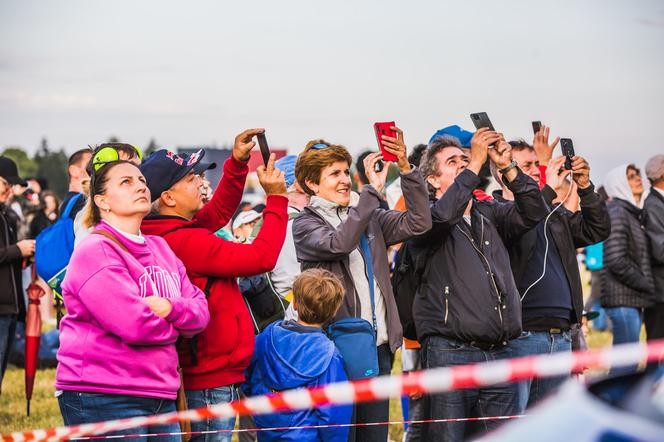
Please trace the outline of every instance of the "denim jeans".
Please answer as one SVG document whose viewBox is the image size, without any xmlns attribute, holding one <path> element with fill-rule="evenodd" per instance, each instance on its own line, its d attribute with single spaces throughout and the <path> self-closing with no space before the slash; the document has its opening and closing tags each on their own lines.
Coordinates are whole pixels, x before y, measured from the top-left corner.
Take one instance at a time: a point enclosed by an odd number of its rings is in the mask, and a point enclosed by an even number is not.
<svg viewBox="0 0 664 442">
<path fill-rule="evenodd" d="M 148 416 L 176 411 L 175 401 L 162 399 L 131 396 L 73 391 L 63 391 L 58 397 L 59 406 L 65 425 L 74 425 L 141 416 Z M 181 431 L 178 423 L 135 428 L 106 434 L 109 435 L 144 435 L 158 433 L 169 433 Z M 163 442 L 178 442 L 182 439 L 178 434 L 169 436 L 147 436 L 132 438 L 130 439 L 148 442 L 158 441 Z"/>
<path fill-rule="evenodd" d="M 238 400 L 239 396 L 237 385 L 230 385 L 215 388 L 196 390 L 186 390 L 187 403 L 189 409 L 199 408 L 223 403 L 227 403 Z M 224 420 L 208 418 L 209 419 L 191 423 L 192 432 L 203 432 L 208 431 L 212 432 L 208 434 L 193 434 L 190 442 L 231 442 L 232 433 L 229 431 L 234 429 L 235 423 L 235 417 L 228 419 Z M 230 430 L 225 432 L 213 432 L 218 430 Z"/>
<path fill-rule="evenodd" d="M 518 339 L 510 341 L 509 346 L 513 349 L 512 357 L 521 357 L 546 354 L 551 354 L 559 352 L 571 352 L 572 348 L 571 331 L 565 331 L 560 333 L 538 332 L 524 331 Z M 557 388 L 569 378 L 569 376 L 558 376 L 560 377 L 539 378 L 523 381 L 518 383 L 519 393 L 519 414 L 523 413 L 527 407 L 534 405 Z"/>
<path fill-rule="evenodd" d="M 11 314 L 0 315 L 0 392 L 1 390 L 2 382 L 9 358 L 9 354 L 11 351 L 14 338 L 17 318 L 17 315 Z"/>
<path fill-rule="evenodd" d="M 430 419 L 438 419 L 513 415 L 518 413 L 518 389 L 515 383 L 472 389 L 463 389 L 446 393 L 431 395 L 429 401 Z M 422 343 L 422 360 L 424 369 L 488 362 L 512 357 L 512 349 L 508 346 L 491 350 L 483 350 L 465 343 L 439 336 L 428 336 Z M 470 434 L 474 430 L 484 433 L 495 428 L 499 425 L 499 421 L 480 421 L 478 426 L 470 426 L 465 422 L 431 423 L 426 425 L 424 440 L 439 441 L 462 441 L 479 434 Z"/>
<path fill-rule="evenodd" d="M 389 400 L 380 400 L 382 401 L 365 402 L 354 406 L 352 423 L 361 423 L 384 422 L 389 421 Z M 349 431 L 349 441 L 364 442 L 383 442 L 387 441 L 388 433 L 388 425 L 381 425 L 378 426 L 351 427 Z M 390 374 L 393 362 L 393 355 L 388 344 L 383 344 L 377 347 L 379 370 L 379 376 Z"/>
<path fill-rule="evenodd" d="M 641 328 L 643 317 L 642 309 L 631 307 L 610 307 L 605 309 L 607 315 L 611 321 L 611 325 L 613 336 L 613 345 L 617 345 L 625 343 L 634 343 L 639 341 Z M 609 375 L 622 375 L 636 372 L 638 364 L 616 368 L 611 368 Z"/>
</svg>

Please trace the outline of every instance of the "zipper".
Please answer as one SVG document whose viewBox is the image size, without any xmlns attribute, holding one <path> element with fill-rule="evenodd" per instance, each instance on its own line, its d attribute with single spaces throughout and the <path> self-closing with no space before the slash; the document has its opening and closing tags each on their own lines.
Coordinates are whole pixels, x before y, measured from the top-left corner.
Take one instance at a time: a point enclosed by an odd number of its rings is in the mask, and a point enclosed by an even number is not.
<svg viewBox="0 0 664 442">
<path fill-rule="evenodd" d="M 449 305 L 448 301 L 449 297 L 449 286 L 445 286 L 445 309 L 444 324 L 447 325 L 448 321 Z"/>
<path fill-rule="evenodd" d="M 460 228 L 458 224 L 455 226 L 468 238 L 471 243 L 473 247 L 477 252 L 484 260 L 487 266 L 489 272 L 488 273 L 499 302 L 499 305 L 497 309 L 500 320 L 502 326 L 503 324 L 502 307 L 499 290 L 498 289 L 488 260 L 486 257 L 477 246 L 473 238 L 468 235 L 464 230 Z"/>
</svg>

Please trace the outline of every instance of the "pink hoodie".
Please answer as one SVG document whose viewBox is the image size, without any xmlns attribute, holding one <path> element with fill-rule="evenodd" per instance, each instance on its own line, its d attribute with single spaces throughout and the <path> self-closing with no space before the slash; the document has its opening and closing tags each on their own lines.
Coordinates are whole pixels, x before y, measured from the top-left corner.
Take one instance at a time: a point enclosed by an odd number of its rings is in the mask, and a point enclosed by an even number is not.
<svg viewBox="0 0 664 442">
<path fill-rule="evenodd" d="M 110 232 L 131 252 L 131 256 L 106 237 L 96 234 L 89 235 L 73 253 L 62 287 L 67 314 L 62 320 L 56 377 L 56 389 L 171 399 L 175 399 L 180 382 L 177 371 L 178 359 L 175 343 L 179 336 L 190 337 L 200 332 L 207 326 L 209 319 L 208 307 L 204 293 L 190 282 L 183 265 L 161 237 L 147 235 L 143 244 L 128 239 L 104 221 L 95 228 Z M 161 318 L 152 312 L 143 298 L 155 295 L 168 298 L 174 308 L 166 318 Z"/>
</svg>

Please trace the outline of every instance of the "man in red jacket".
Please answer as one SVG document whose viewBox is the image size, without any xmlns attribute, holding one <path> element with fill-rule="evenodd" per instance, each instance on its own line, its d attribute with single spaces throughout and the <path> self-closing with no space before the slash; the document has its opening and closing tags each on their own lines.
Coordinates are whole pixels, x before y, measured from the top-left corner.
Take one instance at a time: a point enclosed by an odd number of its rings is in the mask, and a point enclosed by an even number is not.
<svg viewBox="0 0 664 442">
<path fill-rule="evenodd" d="M 155 152 L 140 167 L 147 181 L 156 214 L 147 217 L 142 224 L 142 233 L 162 236 L 185 265 L 189 277 L 194 284 L 206 292 L 210 313 L 210 321 L 207 329 L 196 337 L 179 343 L 180 363 L 184 371 L 184 382 L 189 409 L 233 401 L 238 398 L 237 385 L 244 381 L 244 372 L 250 363 L 254 348 L 254 332 L 250 316 L 235 279 L 271 271 L 275 265 L 284 241 L 288 219 L 286 189 L 283 171 L 274 168 L 274 154 L 266 167 L 260 166 L 257 171 L 260 183 L 267 195 L 266 207 L 263 212 L 264 226 L 251 244 L 237 244 L 217 237 L 213 234 L 229 222 L 241 201 L 248 168 L 247 164 L 251 149 L 257 144 L 251 139 L 265 129 L 247 129 L 236 137 L 232 155 L 224 164 L 222 180 L 212 198 L 207 204 L 203 204 L 202 184 L 194 169 L 204 155 L 204 151 L 199 151 L 188 156 L 175 154 L 165 150 Z M 235 418 L 227 420 L 210 419 L 200 422 L 192 422 L 192 431 L 233 430 Z M 231 432 L 193 435 L 191 440 L 230 441 Z"/>
</svg>

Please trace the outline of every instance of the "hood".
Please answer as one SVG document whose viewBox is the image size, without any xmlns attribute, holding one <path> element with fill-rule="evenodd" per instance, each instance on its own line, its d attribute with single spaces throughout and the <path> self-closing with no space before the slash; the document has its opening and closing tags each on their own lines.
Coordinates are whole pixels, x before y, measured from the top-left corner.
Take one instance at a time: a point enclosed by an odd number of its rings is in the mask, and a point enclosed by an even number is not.
<svg viewBox="0 0 664 442">
<path fill-rule="evenodd" d="M 142 233 L 150 235 L 163 236 L 175 230 L 182 228 L 189 228 L 194 227 L 195 221 L 189 221 L 184 218 L 176 216 L 156 215 L 149 215 L 141 222 L 141 229 Z"/>
<path fill-rule="evenodd" d="M 300 332 L 284 327 L 284 321 L 278 321 L 267 327 L 257 340 L 255 352 L 263 356 L 258 359 L 258 368 L 263 372 L 266 386 L 274 390 L 282 390 L 300 387 L 318 378 L 327 370 L 335 351 L 335 346 L 322 331 L 312 331 Z M 295 327 L 304 328 L 296 324 Z"/>
<path fill-rule="evenodd" d="M 625 201 L 638 208 L 641 208 L 646 195 L 645 192 L 642 196 L 640 204 L 637 204 L 632 193 L 627 177 L 626 171 L 627 171 L 628 164 L 623 164 L 610 170 L 605 177 L 604 182 L 604 187 L 609 197 L 613 199 L 620 199 Z"/>
</svg>

